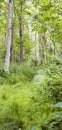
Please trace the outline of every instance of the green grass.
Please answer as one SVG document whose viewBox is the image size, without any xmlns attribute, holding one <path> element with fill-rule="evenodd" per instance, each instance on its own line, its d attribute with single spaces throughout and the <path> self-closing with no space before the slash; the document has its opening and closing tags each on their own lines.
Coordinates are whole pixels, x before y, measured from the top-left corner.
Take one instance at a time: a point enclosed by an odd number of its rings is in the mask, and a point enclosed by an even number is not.
<svg viewBox="0 0 62 130">
<path fill-rule="evenodd" d="M 41 65 L 37 67 L 30 66 L 27 64 L 26 63 L 21 65 L 11 65 L 10 69 L 10 73 L 5 73 L 1 67 L 0 68 L 0 130 L 44 130 L 47 126 L 47 130 L 51 130 L 52 128 L 52 126 L 45 122 L 50 122 L 53 120 L 57 121 L 60 125 L 59 119 L 60 119 L 61 122 L 61 118 L 58 119 L 53 115 L 56 114 L 56 110 L 53 111 L 53 104 L 62 101 L 62 91 L 61 93 L 62 87 L 62 74 L 61 63 L 60 63 L 57 65 L 55 60 L 53 64 L 49 63 L 45 64 L 46 65 Z M 57 126 L 55 127 L 54 125 L 55 129 L 56 130 L 57 130 Z M 55 123 L 54 121 L 53 125 Z"/>
</svg>

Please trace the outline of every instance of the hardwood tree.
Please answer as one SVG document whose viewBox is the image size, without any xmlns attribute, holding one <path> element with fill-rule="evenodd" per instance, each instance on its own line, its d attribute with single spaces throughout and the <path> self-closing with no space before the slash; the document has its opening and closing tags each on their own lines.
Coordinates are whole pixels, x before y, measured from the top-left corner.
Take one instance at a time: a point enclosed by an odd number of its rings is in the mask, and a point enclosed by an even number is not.
<svg viewBox="0 0 62 130">
<path fill-rule="evenodd" d="M 9 70 L 10 60 L 10 50 L 12 38 L 12 10 L 13 4 L 13 0 L 9 0 L 8 13 L 8 30 L 7 43 L 6 51 L 5 62 L 5 71 L 8 71 Z"/>
</svg>

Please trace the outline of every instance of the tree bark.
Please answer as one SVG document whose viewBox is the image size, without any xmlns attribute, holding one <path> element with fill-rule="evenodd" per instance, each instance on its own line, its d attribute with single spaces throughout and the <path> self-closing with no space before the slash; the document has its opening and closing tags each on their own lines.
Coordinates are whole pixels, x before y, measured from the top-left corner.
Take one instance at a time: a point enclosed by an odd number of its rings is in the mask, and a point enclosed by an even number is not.
<svg viewBox="0 0 62 130">
<path fill-rule="evenodd" d="M 22 17 L 22 0 L 20 2 L 20 7 L 21 15 L 19 19 L 20 31 L 19 29 L 20 42 L 20 54 L 19 56 L 20 58 L 19 57 L 20 61 L 19 59 L 20 63 L 23 62 L 24 58 L 23 53 L 23 30 Z"/>
<path fill-rule="evenodd" d="M 12 25 L 12 33 L 11 46 L 11 59 L 10 57 L 12 64 L 14 61 L 14 43 L 13 39 L 14 35 L 14 22 Z"/>
<path fill-rule="evenodd" d="M 5 63 L 5 71 L 9 71 L 10 59 L 10 48 L 11 44 L 12 32 L 12 12 L 13 0 L 9 0 L 8 14 L 8 31 L 7 44 L 6 50 Z"/>
<path fill-rule="evenodd" d="M 39 65 L 41 61 L 40 58 L 40 45 L 39 38 L 39 34 L 35 32 L 35 39 L 34 46 L 34 50 L 35 62 L 36 60 Z"/>
</svg>

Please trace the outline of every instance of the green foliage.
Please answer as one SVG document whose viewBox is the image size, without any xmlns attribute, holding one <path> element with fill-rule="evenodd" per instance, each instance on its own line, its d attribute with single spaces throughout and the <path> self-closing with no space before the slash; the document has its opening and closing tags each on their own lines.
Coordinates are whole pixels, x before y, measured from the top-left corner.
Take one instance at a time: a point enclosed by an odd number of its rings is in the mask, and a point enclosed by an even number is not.
<svg viewBox="0 0 62 130">
<path fill-rule="evenodd" d="M 52 108 L 53 108 L 52 110 L 51 117 L 49 117 L 49 119 L 45 122 L 44 127 L 45 129 L 50 130 L 50 129 L 53 130 L 53 129 L 56 130 L 60 130 L 58 129 L 62 130 L 62 102 L 58 102 L 57 104 L 54 104 Z M 61 108 L 61 110 L 59 109 L 56 108 Z M 54 112 L 53 110 L 54 109 Z"/>
<path fill-rule="evenodd" d="M 27 63 L 29 62 L 19 65 L 15 64 L 10 66 L 10 73 L 4 75 L 0 74 L 0 114 L 0 129 L 3 130 L 15 130 L 13 129 L 19 130 L 17 129 L 26 130 L 45 130 L 45 129 L 49 130 L 53 129 L 57 130 L 59 128 L 61 130 L 62 114 L 62 91 L 61 93 L 62 87 L 62 77 L 61 62 L 56 59 L 55 61 L 54 59 L 52 60 L 46 64 L 34 67 L 31 65 Z M 58 63 L 59 61 L 59 65 Z M 53 61 L 55 62 L 52 62 Z"/>
<path fill-rule="evenodd" d="M 15 85 L 16 83 L 20 83 L 20 81 L 25 83 L 25 81 L 31 81 L 36 73 L 36 67 L 33 67 L 26 64 L 22 65 L 24 64 L 19 65 L 15 64 L 13 65 L 11 65 L 10 72 L 5 72 L 3 68 L 2 67 L 1 65 L 0 68 L 0 83 L 1 85 L 6 84 Z"/>
<path fill-rule="evenodd" d="M 22 12 L 20 6 L 20 1 L 14 1 L 13 12 L 13 32 L 13 39 L 14 61 L 18 62 L 21 42 L 22 40 L 22 44 L 24 48 L 24 53 L 23 51 L 24 57 L 25 62 L 21 64 L 17 64 L 15 63 L 10 65 L 10 72 L 5 72 L 1 64 L 0 66 L 0 130 L 62 130 L 62 44 L 62 2 L 61 0 L 57 1 L 52 0 L 33 0 L 31 1 L 27 0 L 23 0 L 22 5 Z M 7 19 L 8 15 L 7 10 L 8 4 L 7 0 L 4 1 L 0 0 L 0 8 L 1 6 L 0 13 L 0 65 L 3 60 L 4 62 L 5 52 L 5 45 L 7 37 Z M 38 63 L 34 58 L 34 44 L 35 42 L 37 46 L 38 41 L 40 45 L 40 58 L 43 59 L 42 64 L 38 65 Z M 20 17 L 23 25 L 23 35 L 21 40 L 20 39 L 19 33 L 20 29 L 19 22 Z M 38 34 L 38 39 L 35 38 L 35 34 Z M 29 60 L 26 62 L 27 58 Z M 37 50 L 35 50 L 36 52 L 37 54 Z"/>
</svg>

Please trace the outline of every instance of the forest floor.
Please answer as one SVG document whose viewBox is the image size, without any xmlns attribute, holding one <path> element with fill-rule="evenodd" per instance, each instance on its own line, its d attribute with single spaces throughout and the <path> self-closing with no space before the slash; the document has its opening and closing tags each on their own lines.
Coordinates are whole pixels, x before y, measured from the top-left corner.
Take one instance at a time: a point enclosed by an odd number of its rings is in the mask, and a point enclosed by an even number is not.
<svg viewBox="0 0 62 130">
<path fill-rule="evenodd" d="M 60 118 L 62 107 L 61 108 L 62 102 L 62 61 L 56 60 L 54 60 L 49 62 L 38 66 L 32 65 L 25 63 L 21 65 L 17 65 L 15 64 L 10 66 L 10 73 L 6 73 L 2 70 L 4 69 L 0 69 L 0 130 L 46 130 L 47 127 L 47 130 L 55 130 L 60 128 L 60 130 L 62 130 L 61 122 L 62 120 L 62 115 Z M 57 104 L 60 103 L 61 110 L 59 112 L 59 107 L 53 107 L 56 103 Z M 58 110 L 56 109 L 58 108 Z M 60 125 L 57 125 L 58 124 Z"/>
</svg>

